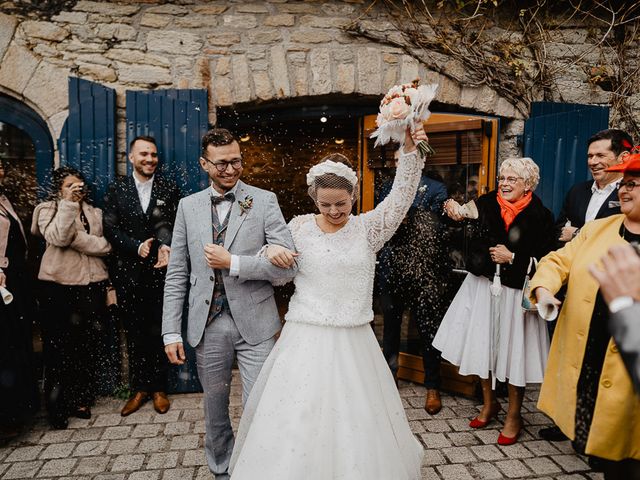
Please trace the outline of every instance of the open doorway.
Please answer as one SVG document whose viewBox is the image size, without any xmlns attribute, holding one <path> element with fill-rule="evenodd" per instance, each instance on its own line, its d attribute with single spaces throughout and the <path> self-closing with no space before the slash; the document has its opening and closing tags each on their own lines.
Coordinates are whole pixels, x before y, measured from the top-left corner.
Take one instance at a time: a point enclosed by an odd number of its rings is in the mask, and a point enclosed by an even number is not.
<svg viewBox="0 0 640 480">
<path fill-rule="evenodd" d="M 381 185 L 393 178 L 393 146 L 374 148 L 374 141 L 368 138 L 375 128 L 375 117 L 379 99 L 373 99 L 364 104 L 349 105 L 339 104 L 308 106 L 296 104 L 284 104 L 255 107 L 249 110 L 218 109 L 218 126 L 231 129 L 239 137 L 245 163 L 243 180 L 255 186 L 275 192 L 287 222 L 294 216 L 315 211 L 315 206 L 307 194 L 306 171 L 328 153 L 340 152 L 352 160 L 360 178 L 360 197 L 353 213 L 374 209 Z M 427 162 L 425 173 L 435 176 L 445 183 L 449 196 L 463 203 L 487 192 L 495 186 L 497 140 L 499 124 L 497 118 L 441 113 L 434 113 L 426 124 L 425 129 L 437 154 Z M 406 312 L 401 335 L 400 377 L 421 383 L 424 376 L 420 354 L 420 341 L 415 323 Z M 449 251 L 452 261 L 454 280 L 449 288 L 454 294 L 465 275 L 464 260 L 468 239 L 462 227 L 451 224 Z M 283 317 L 294 288 L 290 285 L 276 290 L 276 297 Z M 446 366 L 443 381 L 450 381 L 443 387 L 463 392 L 466 385 L 451 385 L 460 379 L 452 368 L 449 374 Z M 381 342 L 383 319 L 375 297 L 374 300 L 375 318 L 373 324 L 377 337 Z"/>
</svg>

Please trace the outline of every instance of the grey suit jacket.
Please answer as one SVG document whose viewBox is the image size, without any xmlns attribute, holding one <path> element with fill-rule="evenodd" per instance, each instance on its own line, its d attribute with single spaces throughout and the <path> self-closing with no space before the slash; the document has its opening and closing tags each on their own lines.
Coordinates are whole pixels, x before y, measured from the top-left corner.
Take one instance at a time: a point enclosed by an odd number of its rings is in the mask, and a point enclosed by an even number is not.
<svg viewBox="0 0 640 480">
<path fill-rule="evenodd" d="M 292 278 L 298 268 L 283 269 L 272 265 L 264 256 L 255 256 L 265 244 L 277 244 L 293 250 L 294 246 L 290 232 L 284 220 L 275 194 L 250 186 L 239 181 L 236 191 L 236 200 L 232 206 L 224 246 L 231 253 L 239 256 L 239 276 L 229 276 L 227 271 L 223 271 L 223 280 L 231 312 L 240 333 L 249 344 L 257 344 L 274 336 L 280 328 L 281 324 L 274 297 L 271 281 Z M 187 341 L 194 347 L 201 341 L 207 319 L 215 282 L 213 269 L 208 266 L 204 254 L 204 245 L 212 242 L 211 189 L 206 189 L 182 199 L 179 204 L 174 225 L 170 259 L 165 280 L 163 311 L 162 334 L 181 333 L 184 302 L 188 293 L 188 312 Z M 243 213 L 239 204 L 249 196 L 253 197 L 252 207 Z"/>
<path fill-rule="evenodd" d="M 632 379 L 636 392 L 640 395 L 640 302 L 636 302 L 631 306 L 610 315 L 609 324 L 610 331 L 617 345 L 623 360 Z"/>
</svg>

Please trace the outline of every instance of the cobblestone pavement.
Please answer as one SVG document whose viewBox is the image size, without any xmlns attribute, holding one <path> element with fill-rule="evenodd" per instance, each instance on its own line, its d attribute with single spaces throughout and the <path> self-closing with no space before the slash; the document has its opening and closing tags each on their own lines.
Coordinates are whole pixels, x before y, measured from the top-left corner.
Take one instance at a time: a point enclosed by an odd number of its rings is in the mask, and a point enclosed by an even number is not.
<svg viewBox="0 0 640 480">
<path fill-rule="evenodd" d="M 118 413 L 124 402 L 103 397 L 92 410 L 93 415 L 89 420 L 71 419 L 68 430 L 50 430 L 44 418 L 40 417 L 25 434 L 0 450 L 0 478 L 4 480 L 29 478 L 46 479 L 56 478 L 110 480 L 209 480 L 213 478 L 206 465 L 203 449 L 204 425 L 201 394 L 172 395 L 171 411 L 163 415 L 156 414 L 149 402 L 138 412 L 124 418 Z M 444 407 L 439 414 L 432 416 L 423 411 L 424 388 L 402 381 L 400 391 L 412 428 L 426 448 L 422 471 L 424 479 L 498 479 L 502 478 L 575 479 L 602 479 L 602 475 L 590 471 L 585 459 L 575 455 L 569 442 L 546 442 L 537 437 L 538 430 L 551 422 L 535 408 L 538 390 L 527 390 L 523 409 L 525 428 L 517 444 L 509 447 L 497 446 L 496 441 L 501 423 L 493 422 L 487 429 L 472 431 L 468 425 L 469 419 L 476 415 L 479 409 L 476 401 L 445 395 L 443 399 Z M 241 413 L 240 388 L 236 371 L 232 388 L 231 405 L 235 429 Z"/>
</svg>

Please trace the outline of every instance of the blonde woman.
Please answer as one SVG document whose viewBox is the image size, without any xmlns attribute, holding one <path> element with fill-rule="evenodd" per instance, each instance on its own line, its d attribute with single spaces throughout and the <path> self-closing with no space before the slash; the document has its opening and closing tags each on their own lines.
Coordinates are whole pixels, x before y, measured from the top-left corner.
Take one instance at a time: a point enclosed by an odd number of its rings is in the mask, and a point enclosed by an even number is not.
<svg viewBox="0 0 640 480">
<path fill-rule="evenodd" d="M 539 181 L 539 168 L 530 158 L 512 158 L 504 161 L 500 166 L 497 189 L 477 199 L 478 218 L 468 222 L 471 235 L 469 256 L 466 260 L 466 267 L 469 272 L 448 310 L 434 339 L 433 345 L 442 352 L 442 357 L 457 366 L 461 375 L 477 375 L 482 379 L 483 405 L 479 415 L 470 422 L 471 428 L 483 428 L 498 415 L 501 408 L 493 389 L 491 376 L 492 322 L 498 319 L 499 338 L 497 348 L 497 359 L 493 374 L 501 382 L 508 382 L 509 401 L 504 426 L 497 440 L 502 446 L 515 443 L 522 427 L 521 409 L 526 383 L 542 383 L 549 345 L 546 325 L 535 313 L 524 314 L 521 306 L 522 288 L 531 257 L 541 258 L 553 248 L 555 238 L 552 214 L 533 193 Z M 490 288 L 496 269 L 496 265 L 500 266 L 502 293 L 494 301 L 500 305 L 492 313 Z M 453 202 L 447 202 L 444 209 L 453 220 L 463 221 Z"/>
</svg>

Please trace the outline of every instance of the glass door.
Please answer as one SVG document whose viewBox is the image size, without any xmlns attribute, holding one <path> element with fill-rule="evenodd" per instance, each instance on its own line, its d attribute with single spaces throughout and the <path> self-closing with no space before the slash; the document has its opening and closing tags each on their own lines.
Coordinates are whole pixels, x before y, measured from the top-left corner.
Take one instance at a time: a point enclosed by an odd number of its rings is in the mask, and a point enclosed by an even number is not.
<svg viewBox="0 0 640 480">
<path fill-rule="evenodd" d="M 474 199 L 495 187 L 498 120 L 494 118 L 451 114 L 433 114 L 424 127 L 436 154 L 427 160 L 423 174 L 445 184 L 449 198 L 453 198 L 462 204 Z M 374 141 L 368 137 L 376 128 L 374 115 L 363 117 L 361 160 L 362 194 L 361 205 L 363 211 L 371 210 L 378 203 L 382 186 L 391 181 L 395 173 L 394 156 L 397 144 L 374 148 Z M 424 375 L 421 356 L 421 342 L 414 320 L 405 310 L 401 333 L 401 349 L 398 377 L 421 383 Z M 463 226 L 445 220 L 441 223 L 446 230 L 447 243 L 446 248 L 452 270 L 447 288 L 448 298 L 452 298 L 466 274 L 464 260 L 468 245 L 468 237 Z M 464 385 L 451 385 L 452 382 L 466 381 L 453 372 L 448 372 L 451 366 L 443 366 L 443 388 L 464 392 Z M 374 329 L 378 338 L 382 342 L 383 318 L 378 298 L 374 298 L 375 321 Z M 376 296 L 382 291 L 377 288 Z"/>
</svg>

